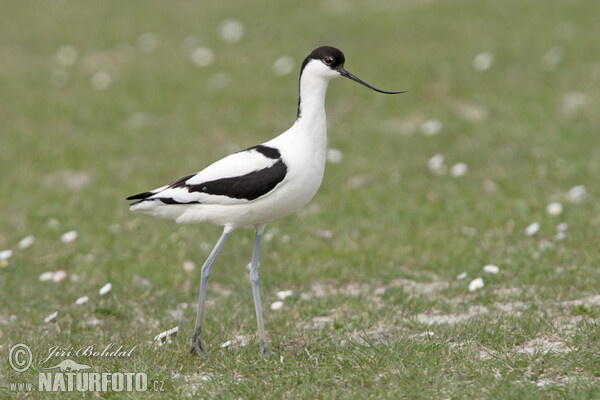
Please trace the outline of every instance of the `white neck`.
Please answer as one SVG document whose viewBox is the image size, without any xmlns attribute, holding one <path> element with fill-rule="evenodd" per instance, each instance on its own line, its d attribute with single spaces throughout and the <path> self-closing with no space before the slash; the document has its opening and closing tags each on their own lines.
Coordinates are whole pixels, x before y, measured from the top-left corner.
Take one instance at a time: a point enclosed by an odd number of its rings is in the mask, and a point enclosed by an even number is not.
<svg viewBox="0 0 600 400">
<path fill-rule="evenodd" d="M 301 77 L 299 87 L 299 100 L 298 117 L 295 125 L 318 128 L 326 125 L 325 98 L 328 85 L 330 78 L 315 74 L 305 70 Z M 305 69 L 309 69 L 312 66 L 309 64 Z"/>
</svg>

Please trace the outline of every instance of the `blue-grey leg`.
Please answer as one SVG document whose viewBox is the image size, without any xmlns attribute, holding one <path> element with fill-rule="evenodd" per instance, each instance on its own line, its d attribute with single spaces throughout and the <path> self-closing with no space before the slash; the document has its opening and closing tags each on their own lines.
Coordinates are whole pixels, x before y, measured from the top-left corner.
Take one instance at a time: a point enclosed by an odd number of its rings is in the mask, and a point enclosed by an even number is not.
<svg viewBox="0 0 600 400">
<path fill-rule="evenodd" d="M 258 329 L 261 351 L 263 355 L 267 355 L 267 348 L 261 303 L 259 289 L 259 275 L 258 271 L 259 265 L 259 257 L 260 243 L 264 226 L 256 228 L 254 245 L 251 266 L 250 273 L 250 277 L 258 326 Z"/>
<path fill-rule="evenodd" d="M 199 296 L 197 312 L 197 316 L 194 334 L 191 341 L 192 346 L 191 349 L 191 353 L 199 355 L 203 354 L 204 350 L 201 344 L 201 337 L 202 325 L 207 287 L 208 278 L 209 278 L 212 266 L 216 257 L 228 236 L 231 231 L 226 228 L 205 262 L 201 270 L 201 282 L 199 292 Z"/>
</svg>

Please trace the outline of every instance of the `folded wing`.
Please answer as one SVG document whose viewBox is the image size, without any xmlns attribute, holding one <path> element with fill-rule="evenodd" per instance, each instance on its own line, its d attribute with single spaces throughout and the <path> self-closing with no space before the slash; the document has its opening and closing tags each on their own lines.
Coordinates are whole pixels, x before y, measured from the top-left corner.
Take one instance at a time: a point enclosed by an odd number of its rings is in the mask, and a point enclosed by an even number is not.
<svg viewBox="0 0 600 400">
<path fill-rule="evenodd" d="M 155 205 L 188 204 L 238 204 L 252 201 L 269 193 L 277 187 L 285 178 L 287 171 L 287 167 L 276 148 L 260 145 L 228 156 L 212 164 L 203 170 L 195 174 L 185 176 L 170 184 L 151 191 L 138 194 L 127 198 L 129 200 L 138 200 L 130 205 L 133 206 L 142 203 L 151 202 Z"/>
</svg>

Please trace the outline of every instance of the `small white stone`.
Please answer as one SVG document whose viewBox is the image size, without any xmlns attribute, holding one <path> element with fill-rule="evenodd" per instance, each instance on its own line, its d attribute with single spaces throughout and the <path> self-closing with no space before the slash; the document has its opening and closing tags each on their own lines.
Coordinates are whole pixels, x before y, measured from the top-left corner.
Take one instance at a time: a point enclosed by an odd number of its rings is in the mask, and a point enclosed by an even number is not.
<svg viewBox="0 0 600 400">
<path fill-rule="evenodd" d="M 137 45 L 140 52 L 147 54 L 155 52 L 160 46 L 160 38 L 158 34 L 152 33 L 145 33 L 140 35 L 137 39 Z"/>
<path fill-rule="evenodd" d="M 156 341 L 160 340 L 159 345 L 160 347 L 162 344 L 164 338 L 164 342 L 168 342 L 169 338 L 177 334 L 179 327 L 177 326 L 173 328 L 160 333 L 159 334 L 155 336 L 154 340 Z"/>
<path fill-rule="evenodd" d="M 184 271 L 190 273 L 194 271 L 196 267 L 196 264 L 192 261 L 188 261 L 190 260 L 183 262 L 183 267 Z"/>
<path fill-rule="evenodd" d="M 9 250 L 6 250 L 0 251 L 0 261 L 5 261 L 9 259 L 13 256 L 13 250 L 7 249 Z"/>
<path fill-rule="evenodd" d="M 495 265 L 489 264 L 490 265 L 486 265 L 483 267 L 483 271 L 492 274 L 498 274 L 500 269 L 499 268 L 499 267 Z"/>
<path fill-rule="evenodd" d="M 83 296 L 79 298 L 75 301 L 76 306 L 77 305 L 80 305 L 85 303 L 89 301 L 89 297 L 87 296 Z"/>
<path fill-rule="evenodd" d="M 64 67 L 71 66 L 76 62 L 77 58 L 77 51 L 75 47 L 71 45 L 62 45 L 57 51 L 55 58 L 58 64 Z"/>
<path fill-rule="evenodd" d="M 54 272 L 47 271 L 49 272 L 45 272 L 39 275 L 39 278 L 38 278 L 40 282 L 44 282 L 51 281 L 53 277 Z"/>
<path fill-rule="evenodd" d="M 540 225 L 538 222 L 534 222 L 527 226 L 525 230 L 526 235 L 531 236 L 535 235 L 539 230 L 540 229 Z"/>
<path fill-rule="evenodd" d="M 93 89 L 100 91 L 104 90 L 108 88 L 112 82 L 112 76 L 108 71 L 104 70 L 99 70 L 92 75 L 90 82 Z"/>
<path fill-rule="evenodd" d="M 284 290 L 286 291 L 280 291 L 276 293 L 276 295 L 279 299 L 283 300 L 293 295 L 293 291 L 289 290 Z"/>
<path fill-rule="evenodd" d="M 35 240 L 34 236 L 32 235 L 28 235 L 19 241 L 18 246 L 21 249 L 25 249 L 29 247 L 34 244 Z"/>
<path fill-rule="evenodd" d="M 318 230 L 317 232 L 317 236 L 324 239 L 331 239 L 333 236 L 333 232 L 330 230 Z"/>
<path fill-rule="evenodd" d="M 456 178 L 464 176 L 466 174 L 468 170 L 468 166 L 464 163 L 461 162 L 456 164 L 451 167 L 450 172 L 451 176 Z"/>
<path fill-rule="evenodd" d="M 289 74 L 294 70 L 295 62 L 293 58 L 289 56 L 282 56 L 275 61 L 272 66 L 272 70 L 275 76 L 284 76 Z"/>
<path fill-rule="evenodd" d="M 270 307 L 272 311 L 273 310 L 276 311 L 276 310 L 280 310 L 283 306 L 285 304 L 281 301 L 275 301 L 277 302 L 273 302 Z"/>
<path fill-rule="evenodd" d="M 472 64 L 473 68 L 478 72 L 482 72 L 490 69 L 493 64 L 494 60 L 494 55 L 490 52 L 482 52 L 474 57 Z"/>
<path fill-rule="evenodd" d="M 221 348 L 228 348 L 230 345 L 231 347 L 232 341 L 230 340 L 227 341 L 221 344 Z"/>
<path fill-rule="evenodd" d="M 469 283 L 468 290 L 472 292 L 473 291 L 478 290 L 484 287 L 484 282 L 482 278 L 476 278 Z"/>
<path fill-rule="evenodd" d="M 66 271 L 62 270 L 58 270 L 58 271 L 53 272 L 52 277 L 52 281 L 56 283 L 62 282 L 66 277 L 67 275 Z"/>
<path fill-rule="evenodd" d="M 458 280 L 462 280 L 466 278 L 467 276 L 467 272 L 463 272 L 456 276 L 457 281 Z"/>
<path fill-rule="evenodd" d="M 581 185 L 578 185 L 573 187 L 568 191 L 567 196 L 568 200 L 573 203 L 578 203 L 582 201 L 585 197 L 586 195 L 586 190 L 585 186 Z"/>
<path fill-rule="evenodd" d="M 432 172 L 436 174 L 441 175 L 445 174 L 447 170 L 447 168 L 444 164 L 444 157 L 443 155 L 438 153 L 429 159 L 427 163 L 428 167 L 428 169 Z"/>
<path fill-rule="evenodd" d="M 571 118 L 578 114 L 579 112 L 587 107 L 591 100 L 587 94 L 580 92 L 572 92 L 566 94 L 561 98 L 559 102 L 558 109 L 559 113 L 564 117 Z"/>
<path fill-rule="evenodd" d="M 343 153 L 338 149 L 333 148 L 329 148 L 327 151 L 327 161 L 331 163 L 339 163 L 342 161 L 343 157 Z"/>
<path fill-rule="evenodd" d="M 561 214 L 563 210 L 563 207 L 561 203 L 557 202 L 553 202 L 548 204 L 546 208 L 546 212 L 551 215 L 556 216 Z"/>
<path fill-rule="evenodd" d="M 221 39 L 226 42 L 231 43 L 237 43 L 243 38 L 245 29 L 242 23 L 234 19 L 226 19 L 220 23 L 219 30 Z"/>
<path fill-rule="evenodd" d="M 99 291 L 99 295 L 104 295 L 110 292 L 112 288 L 112 284 L 110 283 L 106 283 Z"/>
<path fill-rule="evenodd" d="M 70 243 L 77 239 L 78 234 L 77 231 L 73 230 L 71 230 L 61 235 L 61 241 L 64 243 Z"/>
<path fill-rule="evenodd" d="M 563 231 L 559 231 L 554 235 L 553 239 L 556 241 L 561 241 L 565 239 L 566 237 L 566 233 Z"/>
<path fill-rule="evenodd" d="M 47 316 L 44 320 L 45 323 L 47 323 L 53 320 L 57 317 L 58 313 L 59 312 L 53 312 L 53 313 Z"/>
<path fill-rule="evenodd" d="M 212 49 L 204 46 L 199 46 L 192 50 L 190 57 L 193 63 L 197 66 L 202 68 L 207 67 L 212 64 L 215 58 L 215 55 Z"/>
<path fill-rule="evenodd" d="M 426 136 L 432 136 L 437 134 L 440 133 L 440 132 L 442 128 L 442 124 L 439 120 L 435 119 L 429 119 L 421 124 L 420 129 L 422 134 Z"/>
</svg>

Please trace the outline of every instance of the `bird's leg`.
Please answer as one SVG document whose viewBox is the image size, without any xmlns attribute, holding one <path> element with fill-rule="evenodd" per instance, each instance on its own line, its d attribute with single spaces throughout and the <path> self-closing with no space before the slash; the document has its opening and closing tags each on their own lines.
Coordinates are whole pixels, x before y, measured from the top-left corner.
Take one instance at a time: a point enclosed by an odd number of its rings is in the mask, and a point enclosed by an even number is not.
<svg viewBox="0 0 600 400">
<path fill-rule="evenodd" d="M 264 226 L 256 227 L 255 234 L 255 238 L 250 273 L 250 278 L 253 294 L 255 308 L 258 326 L 258 330 L 260 343 L 261 351 L 265 356 L 268 354 L 266 340 L 260 296 L 259 289 L 259 275 L 258 271 L 259 265 L 259 255 L 260 243 Z"/>
<path fill-rule="evenodd" d="M 200 355 L 204 353 L 204 350 L 201 344 L 201 337 L 202 325 L 207 287 L 208 278 L 209 278 L 212 266 L 216 257 L 228 236 L 231 230 L 225 229 L 203 266 L 201 270 L 201 282 L 199 292 L 199 296 L 195 329 L 191 342 L 192 345 L 190 353 Z"/>
</svg>

